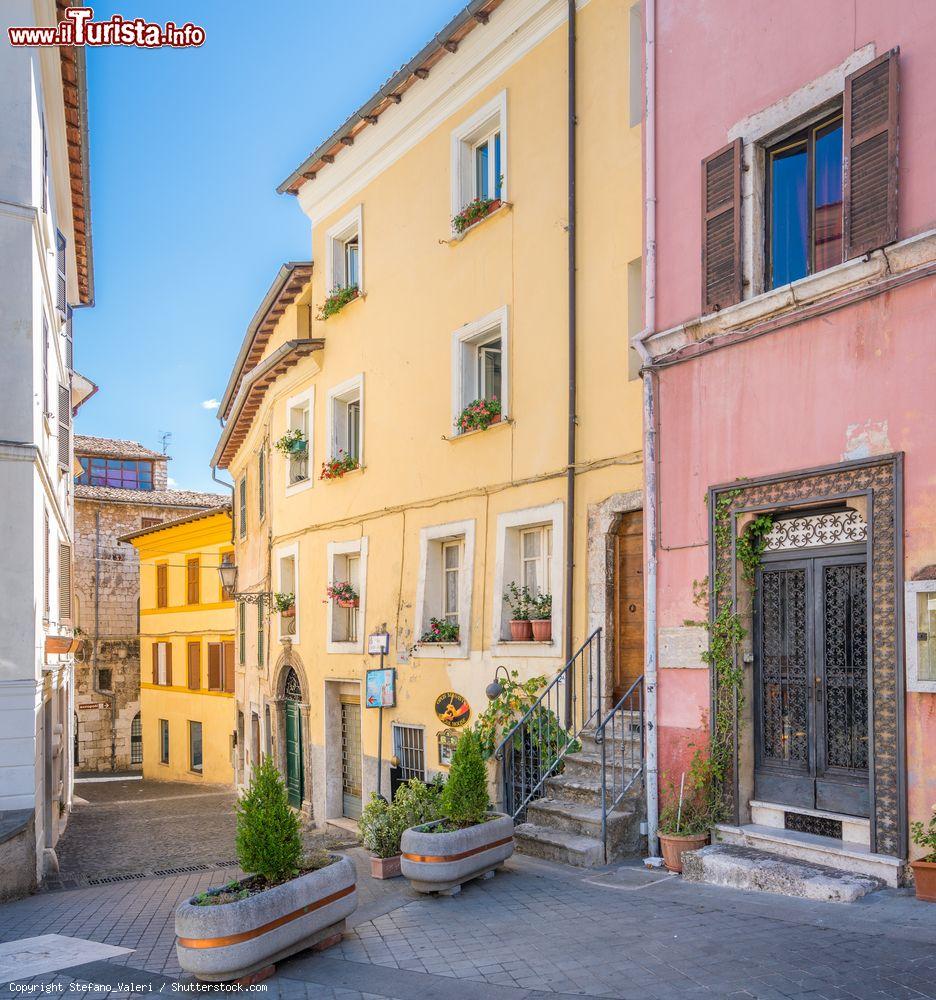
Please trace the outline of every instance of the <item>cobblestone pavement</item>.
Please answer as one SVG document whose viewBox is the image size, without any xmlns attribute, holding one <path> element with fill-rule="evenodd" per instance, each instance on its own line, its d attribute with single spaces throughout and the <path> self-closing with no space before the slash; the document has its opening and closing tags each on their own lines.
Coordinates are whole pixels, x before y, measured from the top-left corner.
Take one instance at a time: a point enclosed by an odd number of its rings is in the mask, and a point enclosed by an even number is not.
<svg viewBox="0 0 936 1000">
<path fill-rule="evenodd" d="M 472 883 L 454 898 L 417 897 L 402 880 L 372 881 L 363 851 L 352 850 L 359 872 L 359 907 L 341 944 L 324 953 L 308 953 L 281 963 L 276 976 L 263 985 L 270 1000 L 357 1000 L 361 998 L 411 1000 L 522 1000 L 590 996 L 661 1000 L 712 998 L 908 1000 L 936 995 L 936 907 L 915 901 L 906 891 L 885 890 L 850 905 L 826 904 L 692 884 L 633 865 L 592 873 L 515 856 L 493 880 Z M 129 956 L 37 978 L 32 985 L 57 983 L 66 990 L 84 981 L 105 987 L 131 976 L 164 990 L 180 977 L 173 946 L 172 913 L 179 900 L 218 881 L 218 872 L 201 873 L 40 895 L 0 907 L 0 942 L 46 933 L 60 933 L 135 949 Z"/>
</svg>

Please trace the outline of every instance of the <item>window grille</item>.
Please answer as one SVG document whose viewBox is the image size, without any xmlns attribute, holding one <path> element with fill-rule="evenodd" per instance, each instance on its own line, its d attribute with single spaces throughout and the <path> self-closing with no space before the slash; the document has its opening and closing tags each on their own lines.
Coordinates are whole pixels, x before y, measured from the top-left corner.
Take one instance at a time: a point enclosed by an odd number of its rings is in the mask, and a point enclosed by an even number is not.
<svg viewBox="0 0 936 1000">
<path fill-rule="evenodd" d="M 415 778 L 426 781 L 424 733 L 423 728 L 393 724 L 393 733 L 394 753 L 400 763 L 401 776 L 404 781 Z"/>
<path fill-rule="evenodd" d="M 130 739 L 130 764 L 142 764 L 143 760 L 142 733 L 142 726 L 140 713 L 137 713 L 134 717 L 131 724 Z"/>
</svg>

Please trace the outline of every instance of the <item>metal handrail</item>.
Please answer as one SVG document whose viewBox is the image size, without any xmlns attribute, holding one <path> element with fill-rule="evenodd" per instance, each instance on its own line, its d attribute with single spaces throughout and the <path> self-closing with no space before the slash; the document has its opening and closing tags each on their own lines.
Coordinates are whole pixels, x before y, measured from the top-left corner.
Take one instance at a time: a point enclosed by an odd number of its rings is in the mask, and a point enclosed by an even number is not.
<svg viewBox="0 0 936 1000">
<path fill-rule="evenodd" d="M 601 749 L 601 781 L 602 841 L 605 864 L 608 860 L 608 845 L 607 826 L 608 814 L 614 810 L 638 779 L 643 779 L 645 767 L 645 737 L 643 696 L 644 690 L 644 678 L 642 674 L 627 690 L 596 727 L 594 735 L 595 742 Z M 621 736 L 625 733 L 625 711 L 630 720 L 628 735 L 633 736 L 635 729 L 634 716 L 636 712 L 639 735 L 639 754 L 635 754 L 633 741 L 630 742 L 630 761 L 626 760 L 627 753 L 623 742 L 620 748 L 620 761 L 615 759 L 618 747 L 617 734 L 618 720 L 620 716 Z M 607 749 L 607 737 L 609 726 L 612 752 L 611 773 L 611 801 L 608 800 Z M 625 770 L 632 771 L 630 779 L 625 779 Z M 618 791 L 618 778 L 620 774 L 621 786 Z"/>
<path fill-rule="evenodd" d="M 601 701 L 601 627 L 597 627 L 515 725 L 510 729 L 495 750 L 494 756 L 502 765 L 503 809 L 514 818 L 523 812 L 575 743 L 584 728 L 600 715 Z M 514 751 L 519 751 L 520 762 L 521 802 L 515 803 L 515 759 L 517 755 Z M 564 730 L 559 722 L 561 707 L 566 709 L 566 725 Z M 560 686 L 567 683 L 568 697 L 560 702 Z M 581 701 L 582 718 L 580 724 L 575 723 L 579 697 Z M 543 760 L 544 721 L 546 726 L 546 761 Z"/>
</svg>

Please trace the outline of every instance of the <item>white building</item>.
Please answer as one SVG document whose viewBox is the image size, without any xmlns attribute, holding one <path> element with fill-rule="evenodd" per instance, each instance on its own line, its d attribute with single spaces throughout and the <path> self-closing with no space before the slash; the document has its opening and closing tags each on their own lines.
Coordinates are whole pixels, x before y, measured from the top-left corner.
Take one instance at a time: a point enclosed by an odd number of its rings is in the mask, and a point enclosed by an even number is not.
<svg viewBox="0 0 936 1000">
<path fill-rule="evenodd" d="M 84 53 L 76 48 L 13 48 L 8 42 L 7 26 L 56 23 L 56 0 L 4 0 L 0 7 L 0 389 L 0 898 L 26 892 L 43 872 L 56 866 L 55 845 L 65 825 L 72 800 L 73 658 L 68 647 L 73 642 L 71 568 L 74 481 L 72 415 L 96 387 L 72 370 L 71 308 L 93 304 Z"/>
</svg>

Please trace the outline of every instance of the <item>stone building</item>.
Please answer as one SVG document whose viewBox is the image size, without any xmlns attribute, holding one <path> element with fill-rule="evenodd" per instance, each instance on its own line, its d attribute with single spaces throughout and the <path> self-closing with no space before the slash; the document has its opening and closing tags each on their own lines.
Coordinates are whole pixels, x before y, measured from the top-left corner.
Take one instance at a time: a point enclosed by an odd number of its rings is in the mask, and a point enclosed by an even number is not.
<svg viewBox="0 0 936 1000">
<path fill-rule="evenodd" d="M 80 771 L 123 771 L 142 767 L 142 733 L 140 721 L 139 600 L 139 571 L 137 550 L 118 541 L 121 535 L 228 501 L 226 496 L 167 488 L 167 456 L 145 448 L 136 442 L 76 435 L 75 456 L 82 469 L 75 486 L 75 621 L 82 642 L 75 659 L 75 768 Z"/>
</svg>

